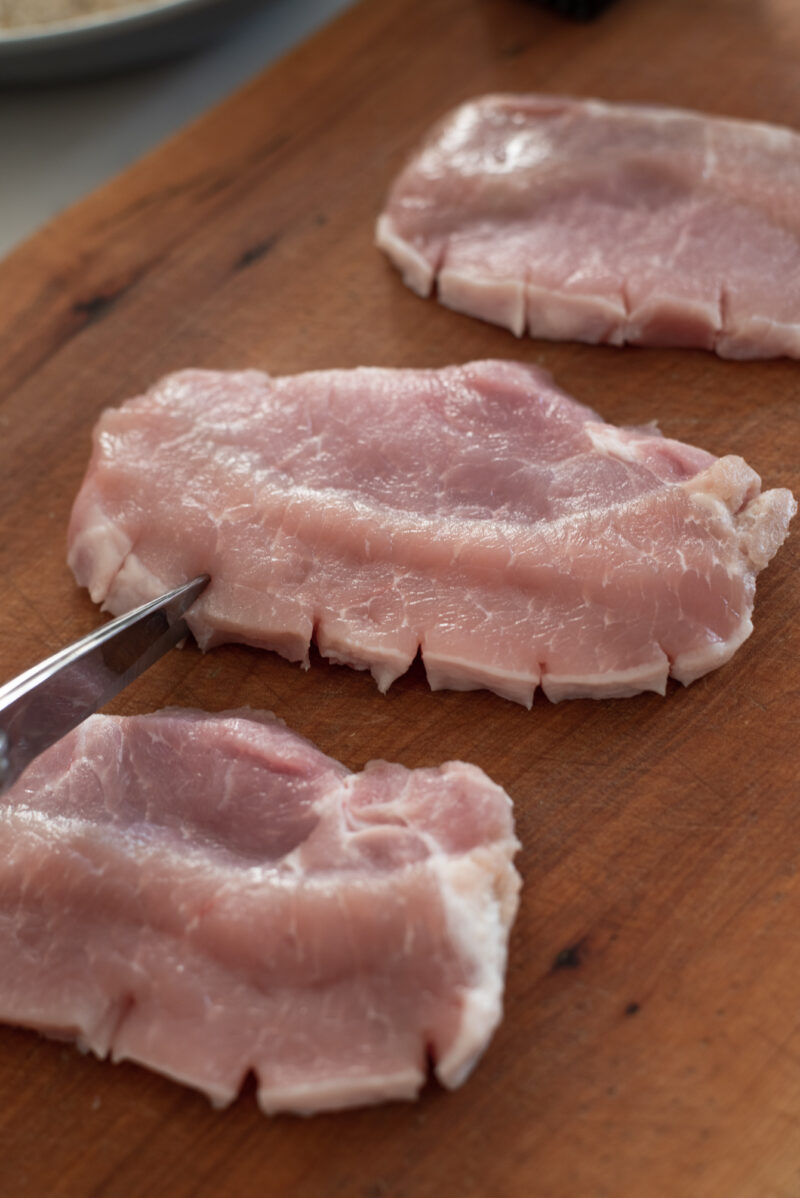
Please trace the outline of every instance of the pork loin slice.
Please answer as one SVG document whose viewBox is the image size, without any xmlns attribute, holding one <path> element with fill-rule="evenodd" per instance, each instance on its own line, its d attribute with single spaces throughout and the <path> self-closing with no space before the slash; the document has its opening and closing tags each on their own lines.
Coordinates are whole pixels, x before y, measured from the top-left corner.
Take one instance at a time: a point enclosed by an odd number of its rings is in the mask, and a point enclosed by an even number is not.
<svg viewBox="0 0 800 1198">
<path fill-rule="evenodd" d="M 75 1040 L 100 1056 L 133 1060 L 205 1092 L 216 1105 L 231 1102 L 251 1069 L 257 1077 L 259 1102 L 265 1111 L 314 1111 L 416 1096 L 425 1079 L 429 1055 L 441 1082 L 454 1088 L 470 1073 L 500 1019 L 508 933 L 516 910 L 519 878 L 511 860 L 517 848 L 510 799 L 481 770 L 460 762 L 417 771 L 378 761 L 355 775 L 270 717 L 250 710 L 213 715 L 189 709 L 132 717 L 94 716 L 35 762 L 0 803 L 0 1019 Z"/>
<path fill-rule="evenodd" d="M 529 706 L 539 684 L 550 698 L 621 696 L 648 689 L 663 693 L 669 673 L 686 683 L 726 661 L 750 633 L 756 575 L 782 543 L 795 503 L 786 489 L 760 493 L 760 478 L 738 457 L 721 458 L 648 431 L 615 428 L 556 388 L 545 371 L 512 362 L 481 362 L 434 371 L 373 369 L 321 372 L 275 379 L 260 373 L 184 372 L 168 377 L 143 396 L 103 415 L 96 429 L 93 458 L 71 515 L 69 560 L 78 581 L 117 614 L 203 571 L 213 580 L 187 619 L 203 649 L 228 640 L 263 646 L 307 665 L 311 637 L 330 660 L 370 668 L 382 691 L 421 653 L 432 688 L 487 688 Z"/>
<path fill-rule="evenodd" d="M 800 136 L 789 129 L 671 109 L 542 96 L 490 95 L 462 105 L 435 127 L 397 179 L 377 227 L 377 241 L 402 272 L 408 285 L 425 297 L 435 288 L 444 305 L 537 337 L 601 342 L 704 347 L 728 358 L 800 357 Z"/>
</svg>

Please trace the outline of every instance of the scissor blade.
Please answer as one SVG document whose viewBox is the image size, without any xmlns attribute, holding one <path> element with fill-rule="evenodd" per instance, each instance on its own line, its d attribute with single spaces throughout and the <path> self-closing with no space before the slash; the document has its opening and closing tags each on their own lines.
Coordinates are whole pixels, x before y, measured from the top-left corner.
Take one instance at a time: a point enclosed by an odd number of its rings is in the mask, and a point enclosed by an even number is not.
<svg viewBox="0 0 800 1198">
<path fill-rule="evenodd" d="M 182 616 L 207 586 L 209 578 L 205 574 L 117 618 L 0 687 L 0 793 L 8 788 L 34 758 L 114 697 L 187 634 L 188 628 Z"/>
</svg>

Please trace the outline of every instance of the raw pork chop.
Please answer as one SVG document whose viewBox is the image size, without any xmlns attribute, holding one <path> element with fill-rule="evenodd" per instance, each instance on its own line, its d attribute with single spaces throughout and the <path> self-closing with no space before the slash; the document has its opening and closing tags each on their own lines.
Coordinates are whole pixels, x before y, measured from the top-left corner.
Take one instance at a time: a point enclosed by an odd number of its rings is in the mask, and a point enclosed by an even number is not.
<svg viewBox="0 0 800 1198">
<path fill-rule="evenodd" d="M 101 1056 L 134 1060 L 204 1091 L 216 1105 L 232 1101 L 250 1069 L 256 1074 L 262 1109 L 306 1112 L 415 1096 L 425 1080 L 429 1052 L 441 1082 L 453 1088 L 468 1075 L 500 1019 L 508 932 L 516 909 L 519 878 L 511 862 L 516 849 L 510 800 L 480 769 L 458 762 L 412 771 L 380 761 L 356 775 L 263 713 L 171 710 L 137 718 L 94 716 L 35 762 L 0 803 L 0 1019 L 72 1038 Z"/>
<path fill-rule="evenodd" d="M 739 457 L 720 458 L 647 431 L 617 429 L 555 388 L 544 371 L 511 362 L 486 362 L 434 371 L 370 369 L 322 372 L 277 379 L 255 372 L 232 374 L 191 371 L 167 377 L 145 396 L 104 414 L 96 430 L 93 459 L 73 511 L 69 563 L 95 601 L 118 613 L 203 571 L 213 580 L 187 619 L 202 648 L 238 639 L 307 663 L 311 635 L 328 659 L 370 669 L 382 690 L 407 669 L 420 648 L 432 688 L 486 688 L 529 705 L 540 683 L 549 697 L 624 695 L 647 689 L 663 692 L 669 672 L 686 683 L 727 660 L 750 632 L 756 575 L 782 542 L 794 504 L 789 491 L 760 492 L 760 479 Z"/>
<path fill-rule="evenodd" d="M 415 291 L 428 296 L 436 284 L 439 299 L 447 306 L 540 337 L 601 342 L 705 347 L 731 359 L 800 354 L 800 136 L 788 129 L 670 109 L 548 97 L 487 96 L 459 107 L 434 129 L 396 181 L 378 225 L 377 240 Z"/>
</svg>

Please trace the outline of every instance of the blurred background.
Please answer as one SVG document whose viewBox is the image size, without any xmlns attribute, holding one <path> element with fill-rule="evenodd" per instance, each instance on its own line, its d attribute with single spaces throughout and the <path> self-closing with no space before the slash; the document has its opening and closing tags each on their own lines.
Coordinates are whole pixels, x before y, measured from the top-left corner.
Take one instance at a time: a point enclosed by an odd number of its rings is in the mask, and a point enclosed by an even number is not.
<svg viewBox="0 0 800 1198">
<path fill-rule="evenodd" d="M 67 29 L 42 24 L 35 29 L 12 26 L 12 14 L 25 8 L 32 14 L 49 7 L 40 0 L 0 0 L 0 65 L 0 258 L 52 217 L 206 110 L 351 4 L 354 0 L 234 0 L 161 3 L 154 13 L 121 18 L 122 10 Z"/>
</svg>

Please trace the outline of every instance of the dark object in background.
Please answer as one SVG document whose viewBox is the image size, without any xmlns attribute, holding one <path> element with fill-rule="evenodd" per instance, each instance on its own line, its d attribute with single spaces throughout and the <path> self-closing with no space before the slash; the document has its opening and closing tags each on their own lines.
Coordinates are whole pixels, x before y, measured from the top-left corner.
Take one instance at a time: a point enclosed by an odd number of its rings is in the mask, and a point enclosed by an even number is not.
<svg viewBox="0 0 800 1198">
<path fill-rule="evenodd" d="M 612 3 L 612 0 L 540 0 L 541 4 L 563 16 L 577 20 L 587 21 L 595 18 Z"/>
</svg>

